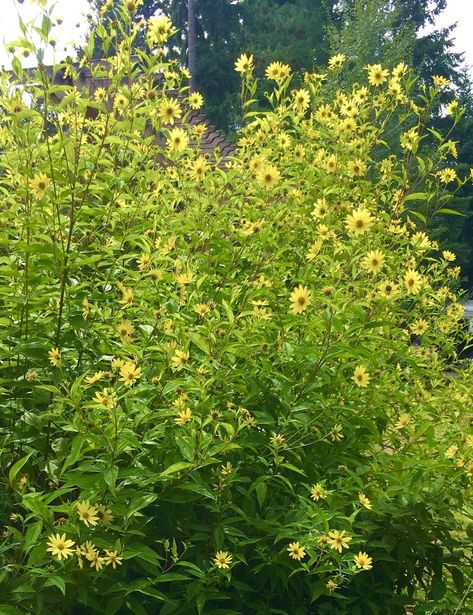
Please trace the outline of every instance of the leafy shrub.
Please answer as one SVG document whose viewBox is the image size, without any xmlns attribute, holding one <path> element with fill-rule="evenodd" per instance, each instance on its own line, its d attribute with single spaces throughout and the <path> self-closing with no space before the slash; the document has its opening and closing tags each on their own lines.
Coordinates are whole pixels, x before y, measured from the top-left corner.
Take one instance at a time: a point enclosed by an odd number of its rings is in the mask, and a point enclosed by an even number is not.
<svg viewBox="0 0 473 615">
<path fill-rule="evenodd" d="M 415 612 L 460 605 L 470 553 L 464 502 L 471 491 L 473 439 L 466 416 L 472 400 L 471 367 L 458 360 L 456 348 L 464 339 L 453 254 L 441 250 L 423 231 L 425 222 L 445 207 L 449 188 L 465 184 L 446 163 L 455 146 L 428 129 L 428 116 L 444 84 L 440 81 L 414 99 L 414 80 L 402 64 L 390 72 L 377 66 L 368 68 L 369 85 L 332 95 L 343 56 L 332 58 L 326 73 L 306 75 L 304 88 L 291 92 L 289 72 L 282 63 L 267 67 L 270 111 L 255 111 L 251 55 L 238 59 L 245 116 L 236 154 L 227 160 L 200 155 L 201 126 L 187 121 L 191 107 L 202 102 L 185 85 L 185 72 L 160 52 L 174 30 L 161 16 L 148 23 L 149 54 L 133 48 L 145 25 L 132 22 L 133 3 L 124 2 L 121 20 L 110 33 L 99 23 L 83 58 L 97 87 L 90 93 L 80 88 L 78 68 L 66 62 L 55 67 L 53 78 L 43 66 L 26 74 L 14 60 L 14 75 L 1 75 L 1 340 L 2 412 L 0 422 L 3 542 L 0 548 L 2 613 L 265 613 L 404 613 L 406 604 L 416 605 Z M 435 158 L 422 158 L 420 145 L 428 134 L 439 141 Z M 95 39 L 110 56 L 109 61 L 90 64 Z M 47 42 L 51 17 L 45 12 L 40 35 Z M 73 85 L 62 84 L 57 76 L 71 77 Z M 420 205 L 414 214 L 407 210 L 411 201 Z M 453 121 L 462 113 L 452 105 Z"/>
</svg>

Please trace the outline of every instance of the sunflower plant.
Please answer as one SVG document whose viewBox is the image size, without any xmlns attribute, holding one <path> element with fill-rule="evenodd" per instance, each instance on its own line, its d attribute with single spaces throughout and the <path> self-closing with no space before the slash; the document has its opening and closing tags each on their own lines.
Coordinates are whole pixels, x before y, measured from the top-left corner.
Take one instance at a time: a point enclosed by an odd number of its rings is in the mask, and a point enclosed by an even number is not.
<svg viewBox="0 0 473 615">
<path fill-rule="evenodd" d="M 186 70 L 166 58 L 165 49 L 176 30 L 162 15 L 136 24 L 132 2 L 123 2 L 114 23 L 98 21 L 78 65 L 67 62 L 26 72 L 14 56 L 13 72 L 0 74 L 1 313 L 0 518 L 3 530 L 0 548 L 0 613 L 134 613 L 138 614 L 339 613 L 418 613 L 463 608 L 471 570 L 471 529 L 468 505 L 473 475 L 473 437 L 468 410 L 472 402 L 472 368 L 460 353 L 468 344 L 454 255 L 429 238 L 428 224 L 434 215 L 453 215 L 447 201 L 470 179 L 457 176 L 448 139 L 429 128 L 429 117 L 446 85 L 440 81 L 420 89 L 407 67 L 367 66 L 366 81 L 346 91 L 337 89 L 337 73 L 346 58 L 335 55 L 325 71 L 306 75 L 303 86 L 292 92 L 290 67 L 280 62 L 268 66 L 268 109 L 257 108 L 253 55 L 245 54 L 235 62 L 242 79 L 243 120 L 234 155 L 203 154 L 204 125 L 190 118 L 203 99 L 188 89 Z M 41 28 L 26 25 L 17 49 L 29 47 L 30 28 L 48 45 L 52 15 L 45 8 Z M 90 69 L 92 88 L 81 88 L 80 70 Z M 92 62 L 96 41 L 108 55 L 105 61 Z M 461 108 L 453 106 L 452 124 L 461 117 Z M 147 51 L 136 49 L 136 39 L 147 41 Z"/>
</svg>

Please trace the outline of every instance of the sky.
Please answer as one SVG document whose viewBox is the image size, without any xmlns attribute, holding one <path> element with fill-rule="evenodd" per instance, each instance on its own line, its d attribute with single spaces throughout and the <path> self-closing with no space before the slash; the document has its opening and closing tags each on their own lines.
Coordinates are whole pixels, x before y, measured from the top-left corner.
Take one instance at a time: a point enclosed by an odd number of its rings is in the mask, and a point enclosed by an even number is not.
<svg viewBox="0 0 473 615">
<path fill-rule="evenodd" d="M 83 40 L 87 22 L 84 16 L 90 6 L 87 0 L 48 0 L 48 6 L 55 5 L 54 15 L 63 19 L 62 26 L 54 28 L 52 35 L 58 40 L 55 49 L 50 47 L 46 52 L 45 60 L 47 64 L 73 54 L 73 44 L 79 44 Z M 473 0 L 447 0 L 447 8 L 437 20 L 436 27 L 443 27 L 458 23 L 453 35 L 455 42 L 455 50 L 465 53 L 466 67 L 473 79 L 473 35 L 472 31 L 473 23 Z M 21 36 L 21 32 L 18 26 L 18 12 L 22 16 L 23 20 L 28 21 L 40 13 L 39 7 L 34 4 L 35 0 L 23 0 L 22 5 L 16 0 L 0 0 L 0 66 L 10 67 L 9 57 L 3 46 Z M 22 61 L 24 66 L 30 66 L 34 64 L 34 59 L 30 57 Z"/>
</svg>

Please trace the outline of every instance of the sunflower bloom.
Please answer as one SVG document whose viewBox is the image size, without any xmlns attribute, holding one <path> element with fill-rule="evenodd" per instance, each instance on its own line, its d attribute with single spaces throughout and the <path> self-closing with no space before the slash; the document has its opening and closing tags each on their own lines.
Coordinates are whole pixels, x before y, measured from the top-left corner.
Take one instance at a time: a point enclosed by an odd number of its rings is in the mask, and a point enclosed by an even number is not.
<svg viewBox="0 0 473 615">
<path fill-rule="evenodd" d="M 135 330 L 133 324 L 128 320 L 124 320 L 117 326 L 116 330 L 119 336 L 121 341 L 125 342 L 129 342 L 133 335 Z"/>
<path fill-rule="evenodd" d="M 275 187 L 280 180 L 280 173 L 278 169 L 272 165 L 268 164 L 264 165 L 257 171 L 256 176 L 257 181 L 264 187 L 267 189 L 271 189 Z"/>
<path fill-rule="evenodd" d="M 410 329 L 413 334 L 417 335 L 421 335 L 427 331 L 429 327 L 428 322 L 424 319 L 420 318 L 415 321 L 410 325 Z"/>
<path fill-rule="evenodd" d="M 370 378 L 369 374 L 366 369 L 362 366 L 357 366 L 354 371 L 352 378 L 356 385 L 362 388 L 366 388 L 370 382 Z"/>
<path fill-rule="evenodd" d="M 76 506 L 79 518 L 87 527 L 97 525 L 99 518 L 97 515 L 97 509 L 93 506 L 90 505 L 88 500 L 78 502 Z"/>
<path fill-rule="evenodd" d="M 50 535 L 47 543 L 49 546 L 47 550 L 49 552 L 60 560 L 68 557 L 73 554 L 74 541 L 66 539 L 66 534 Z"/>
<path fill-rule="evenodd" d="M 249 55 L 242 53 L 235 63 L 235 71 L 244 75 L 250 75 L 254 68 L 254 64 L 253 55 Z"/>
<path fill-rule="evenodd" d="M 354 560 L 355 564 L 358 569 L 368 570 L 372 569 L 372 559 L 367 553 L 363 552 L 360 551 L 354 558 Z"/>
<path fill-rule="evenodd" d="M 318 501 L 326 498 L 326 492 L 322 485 L 318 483 L 311 487 L 311 497 L 314 501 Z"/>
<path fill-rule="evenodd" d="M 336 550 L 341 554 L 343 548 L 349 549 L 349 543 L 352 539 L 351 537 L 347 536 L 344 530 L 340 532 L 337 530 L 329 532 L 327 543 L 332 549 Z"/>
<path fill-rule="evenodd" d="M 295 91 L 294 91 L 293 95 L 294 99 L 294 106 L 296 110 L 300 113 L 302 113 L 308 109 L 310 105 L 310 95 L 307 89 L 300 89 Z"/>
<path fill-rule="evenodd" d="M 293 542 L 295 543 L 290 543 L 287 549 L 289 556 L 293 559 L 297 561 L 301 561 L 306 555 L 305 548 L 298 543 L 300 542 Z"/>
<path fill-rule="evenodd" d="M 117 565 L 122 565 L 122 561 L 123 559 L 120 555 L 119 557 L 116 551 L 105 549 L 105 555 L 102 560 L 104 560 L 106 565 L 111 565 L 113 569 L 116 569 Z"/>
<path fill-rule="evenodd" d="M 176 370 L 176 371 L 180 371 L 184 366 L 186 362 L 189 358 L 189 352 L 180 350 L 176 350 L 174 354 L 171 359 L 172 364 Z"/>
<path fill-rule="evenodd" d="M 349 233 L 354 234 L 362 234 L 368 232 L 373 225 L 375 224 L 375 220 L 369 211 L 365 207 L 360 207 L 351 214 L 346 218 L 346 226 Z"/>
<path fill-rule="evenodd" d="M 217 551 L 214 557 L 213 562 L 216 567 L 220 569 L 228 569 L 232 561 L 232 555 L 226 551 Z"/>
<path fill-rule="evenodd" d="M 59 362 L 61 357 L 59 349 L 56 347 L 57 348 L 53 348 L 48 352 L 49 362 L 55 367 L 57 366 Z"/>
<path fill-rule="evenodd" d="M 363 506 L 369 510 L 373 509 L 372 508 L 372 506 L 371 502 L 367 496 L 363 493 L 359 493 L 358 496 L 360 502 Z"/>
<path fill-rule="evenodd" d="M 368 65 L 366 68 L 368 72 L 368 80 L 371 85 L 377 87 L 383 84 L 387 79 L 389 75 L 389 71 L 385 69 L 384 70 L 380 64 L 376 64 L 372 65 Z"/>
<path fill-rule="evenodd" d="M 197 92 L 192 92 L 189 96 L 187 102 L 190 108 L 194 110 L 197 110 L 201 108 L 204 102 L 204 100 L 201 94 Z"/>
<path fill-rule="evenodd" d="M 380 272 L 384 264 L 384 254 L 379 250 L 375 250 L 367 253 L 363 259 L 361 263 L 364 270 L 375 275 Z"/>
<path fill-rule="evenodd" d="M 130 387 L 134 384 L 140 376 L 141 372 L 141 368 L 137 367 L 133 361 L 129 361 L 124 364 L 120 369 L 120 376 L 119 380 L 125 384 L 125 386 Z"/>
<path fill-rule="evenodd" d="M 34 197 L 38 200 L 42 198 L 49 187 L 50 183 L 49 178 L 43 173 L 39 173 L 32 179 L 30 183 L 32 192 Z"/>
<path fill-rule="evenodd" d="M 311 291 L 305 286 L 300 285 L 294 289 L 290 296 L 291 305 L 289 310 L 294 314 L 303 313 L 311 303 Z"/>
<path fill-rule="evenodd" d="M 420 274 L 416 271 L 412 269 L 408 269 L 404 277 L 404 283 L 407 290 L 408 294 L 418 294 L 421 288 L 421 278 Z"/>
<path fill-rule="evenodd" d="M 331 71 L 332 70 L 340 69 L 344 63 L 346 59 L 346 55 L 342 53 L 333 56 L 329 59 L 328 63 L 328 67 Z"/>
<path fill-rule="evenodd" d="M 179 104 L 176 100 L 164 98 L 160 104 L 158 113 L 164 124 L 174 125 L 176 119 L 180 118 L 182 114 L 181 108 Z"/>
<path fill-rule="evenodd" d="M 180 128 L 175 128 L 170 131 L 168 139 L 168 146 L 171 151 L 178 152 L 185 150 L 188 145 L 189 141 L 188 135 Z"/>
</svg>

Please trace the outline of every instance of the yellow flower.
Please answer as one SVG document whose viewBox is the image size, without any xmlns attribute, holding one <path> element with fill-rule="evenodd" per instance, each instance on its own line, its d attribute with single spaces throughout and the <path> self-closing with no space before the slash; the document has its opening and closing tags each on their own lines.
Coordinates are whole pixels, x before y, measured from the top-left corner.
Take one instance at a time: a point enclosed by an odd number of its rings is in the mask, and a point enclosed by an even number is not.
<svg viewBox="0 0 473 615">
<path fill-rule="evenodd" d="M 190 176 L 197 181 L 201 179 L 205 174 L 209 167 L 209 166 L 206 160 L 203 156 L 199 156 L 197 159 L 192 162 L 190 172 Z"/>
<path fill-rule="evenodd" d="M 339 587 L 336 582 L 332 581 L 334 580 L 329 580 L 326 584 L 326 588 L 331 592 L 335 590 Z"/>
<path fill-rule="evenodd" d="M 424 319 L 418 319 L 410 325 L 410 329 L 412 333 L 417 335 L 421 335 L 427 331 L 428 327 L 428 322 Z"/>
<path fill-rule="evenodd" d="M 366 508 L 370 510 L 372 509 L 372 505 L 371 502 L 367 496 L 363 493 L 359 493 L 358 496 L 360 503 Z"/>
<path fill-rule="evenodd" d="M 289 556 L 293 559 L 297 561 L 301 561 L 306 555 L 305 548 L 298 543 L 300 542 L 296 542 L 292 543 L 289 543 L 289 547 L 287 549 Z"/>
<path fill-rule="evenodd" d="M 85 380 L 87 384 L 93 384 L 105 376 L 105 372 L 101 371 L 97 371 L 91 376 L 86 376 Z"/>
<path fill-rule="evenodd" d="M 449 168 L 441 170 L 437 174 L 437 175 L 442 183 L 447 184 L 457 179 L 457 174 L 455 170 L 450 168 Z"/>
<path fill-rule="evenodd" d="M 103 557 L 99 556 L 98 552 L 94 554 L 94 555 L 90 560 L 90 566 L 91 568 L 95 568 L 96 571 L 100 571 L 103 567 L 103 564 L 105 560 Z"/>
<path fill-rule="evenodd" d="M 113 410 L 116 406 L 117 398 L 117 394 L 113 389 L 109 388 L 105 388 L 101 391 L 97 391 L 92 401 L 101 405 L 109 409 L 109 410 Z"/>
<path fill-rule="evenodd" d="M 117 326 L 116 330 L 122 342 L 129 342 L 133 335 L 135 330 L 133 324 L 128 320 L 124 320 Z"/>
<path fill-rule="evenodd" d="M 278 169 L 272 165 L 264 164 L 256 173 L 256 178 L 259 183 L 263 186 L 268 189 L 272 189 L 280 180 L 280 173 Z"/>
<path fill-rule="evenodd" d="M 321 486 L 318 482 L 317 484 L 313 485 L 310 490 L 311 494 L 311 498 L 315 501 L 326 498 L 326 492 L 322 485 Z"/>
<path fill-rule="evenodd" d="M 91 306 L 87 298 L 84 298 L 82 302 L 82 312 L 84 319 L 87 319 L 89 315 Z"/>
<path fill-rule="evenodd" d="M 459 106 L 459 104 L 458 100 L 453 99 L 450 103 L 447 104 L 446 109 L 448 115 L 453 115 L 457 110 Z"/>
<path fill-rule="evenodd" d="M 346 59 L 346 58 L 345 54 L 341 53 L 333 56 L 329 59 L 328 64 L 328 68 L 332 70 L 339 69 L 344 63 Z"/>
<path fill-rule="evenodd" d="M 142 253 L 140 257 L 139 257 L 137 261 L 139 270 L 142 271 L 148 269 L 151 263 L 151 255 L 148 253 Z"/>
<path fill-rule="evenodd" d="M 384 70 L 380 64 L 375 64 L 373 65 L 369 65 L 365 67 L 368 72 L 368 80 L 370 84 L 376 87 L 384 83 L 387 79 L 389 75 L 389 71 L 385 69 Z"/>
<path fill-rule="evenodd" d="M 332 155 L 327 158 L 326 165 L 326 170 L 331 173 L 335 172 L 337 168 L 337 159 L 336 155 Z"/>
<path fill-rule="evenodd" d="M 379 250 L 375 250 L 367 253 L 365 257 L 362 260 L 362 266 L 367 272 L 375 274 L 379 273 L 383 266 L 384 262 L 384 254 Z"/>
<path fill-rule="evenodd" d="M 34 197 L 38 199 L 42 198 L 49 187 L 50 183 L 49 178 L 43 173 L 39 173 L 30 181 L 31 189 Z"/>
<path fill-rule="evenodd" d="M 122 293 L 122 297 L 119 301 L 119 304 L 121 304 L 123 308 L 129 307 L 133 302 L 134 298 L 134 294 L 133 289 L 124 287 L 121 288 Z"/>
<path fill-rule="evenodd" d="M 364 175 L 366 171 L 366 166 L 365 162 L 360 159 L 356 159 L 347 163 L 348 174 L 353 177 L 360 177 Z"/>
<path fill-rule="evenodd" d="M 76 548 L 79 554 L 87 558 L 90 561 L 95 557 L 98 552 L 98 551 L 95 545 L 90 541 L 86 541 L 86 542 L 81 545 L 81 546 Z"/>
<path fill-rule="evenodd" d="M 160 45 L 164 43 L 171 35 L 173 31 L 172 22 L 167 16 L 163 15 L 152 16 L 148 21 L 148 39 L 151 44 L 155 44 Z"/>
<path fill-rule="evenodd" d="M 106 89 L 102 87 L 98 87 L 95 91 L 94 93 L 94 97 L 97 102 L 103 102 L 107 99 L 108 95 L 107 91 Z"/>
<path fill-rule="evenodd" d="M 339 532 L 338 530 L 334 530 L 329 532 L 328 536 L 327 543 L 332 549 L 336 550 L 341 554 L 343 548 L 349 549 L 349 543 L 352 539 L 351 537 L 347 536 L 345 530 Z"/>
<path fill-rule="evenodd" d="M 210 306 L 207 304 L 203 303 L 199 303 L 194 306 L 194 311 L 200 316 L 205 316 L 210 310 Z"/>
<path fill-rule="evenodd" d="M 189 96 L 187 102 L 190 108 L 196 110 L 200 109 L 203 105 L 204 101 L 202 96 L 200 93 L 196 92 L 192 92 Z"/>
<path fill-rule="evenodd" d="M 342 425 L 339 424 L 335 424 L 331 431 L 331 435 L 332 441 L 339 441 L 344 438 Z"/>
<path fill-rule="evenodd" d="M 421 288 L 421 278 L 420 274 L 416 271 L 412 269 L 408 269 L 404 277 L 404 283 L 407 290 L 408 294 L 418 294 Z"/>
<path fill-rule="evenodd" d="M 159 108 L 158 114 L 162 120 L 164 124 L 174 125 L 176 119 L 180 118 L 182 114 L 181 108 L 179 104 L 176 100 L 164 98 L 161 102 Z"/>
<path fill-rule="evenodd" d="M 125 361 L 123 359 L 114 357 L 111 361 L 111 368 L 119 370 L 125 363 Z"/>
<path fill-rule="evenodd" d="M 86 501 L 79 501 L 76 505 L 78 513 L 79 519 L 87 526 L 96 526 L 98 521 L 97 510 L 95 507 L 90 505 L 88 500 Z"/>
<path fill-rule="evenodd" d="M 111 510 L 107 509 L 104 505 L 101 505 L 97 506 L 97 514 L 98 512 L 100 522 L 104 524 L 109 524 L 114 518 L 114 517 Z"/>
<path fill-rule="evenodd" d="M 311 213 L 311 216 L 315 219 L 319 219 L 324 217 L 328 212 L 328 206 L 325 197 L 322 197 L 315 202 L 314 208 Z"/>
<path fill-rule="evenodd" d="M 253 71 L 254 67 L 253 55 L 249 55 L 242 53 L 235 63 L 235 71 L 245 75 L 249 75 Z"/>
<path fill-rule="evenodd" d="M 346 222 L 346 226 L 349 233 L 356 234 L 362 234 L 369 231 L 370 228 L 374 225 L 375 221 L 370 212 L 364 207 L 360 207 L 347 217 Z"/>
<path fill-rule="evenodd" d="M 119 380 L 121 381 L 128 387 L 132 386 L 137 380 L 140 376 L 141 372 L 141 368 L 137 367 L 133 361 L 129 361 L 124 364 L 120 369 L 120 376 Z"/>
<path fill-rule="evenodd" d="M 174 128 L 169 132 L 168 141 L 167 141 L 169 149 L 175 152 L 179 152 L 184 150 L 188 146 L 189 140 L 188 135 L 180 128 Z"/>
<path fill-rule="evenodd" d="M 310 105 L 310 95 L 307 89 L 300 89 L 293 92 L 294 106 L 297 111 L 301 113 L 308 109 Z"/>
<path fill-rule="evenodd" d="M 379 289 L 380 294 L 385 298 L 391 298 L 396 295 L 398 291 L 398 286 L 393 282 L 389 281 L 385 281 L 380 283 L 378 287 Z"/>
<path fill-rule="evenodd" d="M 57 347 L 50 350 L 49 349 L 48 355 L 50 363 L 54 366 L 57 366 L 60 360 L 61 356 L 59 349 Z"/>
<path fill-rule="evenodd" d="M 446 250 L 442 252 L 442 254 L 443 258 L 447 261 L 452 262 L 456 260 L 456 256 L 453 252 Z"/>
<path fill-rule="evenodd" d="M 107 566 L 110 565 L 115 569 L 116 569 L 117 565 L 122 565 L 122 560 L 124 559 L 120 556 L 118 556 L 117 552 L 112 550 L 105 549 L 105 555 L 103 558 L 104 561 Z"/>
<path fill-rule="evenodd" d="M 354 371 L 352 378 L 356 385 L 363 388 L 367 387 L 370 381 L 369 373 L 367 371 L 363 366 L 357 366 Z"/>
<path fill-rule="evenodd" d="M 411 418 L 410 414 L 406 413 L 404 413 L 399 416 L 398 420 L 394 426 L 398 429 L 402 429 L 406 427 L 409 423 L 411 419 Z"/>
<path fill-rule="evenodd" d="M 177 417 L 174 419 L 175 423 L 179 425 L 183 425 L 191 421 L 192 416 L 192 412 L 189 407 L 185 409 L 177 412 Z"/>
<path fill-rule="evenodd" d="M 446 449 L 445 456 L 450 459 L 454 457 L 458 451 L 458 446 L 456 445 L 451 445 L 447 450 Z"/>
<path fill-rule="evenodd" d="M 176 371 L 180 371 L 182 369 L 186 362 L 189 358 L 189 352 L 180 350 L 176 350 L 174 354 L 171 359 L 171 361 Z"/>
<path fill-rule="evenodd" d="M 357 568 L 365 570 L 369 570 L 372 569 L 372 559 L 367 553 L 359 551 L 358 555 L 354 556 L 354 561 Z"/>
<path fill-rule="evenodd" d="M 68 557 L 73 554 L 72 548 L 75 544 L 74 541 L 66 539 L 66 534 L 57 534 L 49 536 L 48 542 L 49 548 L 46 550 L 49 552 L 60 560 Z"/>
<path fill-rule="evenodd" d="M 310 261 L 314 260 L 320 251 L 320 250 L 322 246 L 322 241 L 318 240 L 316 240 L 311 246 L 309 250 L 306 255 L 306 259 Z"/>
<path fill-rule="evenodd" d="M 450 79 L 438 75 L 434 75 L 432 78 L 434 85 L 441 88 L 446 87 L 451 83 Z"/>
<path fill-rule="evenodd" d="M 278 433 L 279 434 L 274 434 L 270 439 L 270 440 L 275 446 L 279 446 L 283 444 L 285 440 L 285 439 L 283 435 Z"/>
<path fill-rule="evenodd" d="M 275 81 L 280 82 L 287 78 L 290 74 L 291 70 L 289 65 L 276 61 L 268 65 L 265 71 L 266 78 Z"/>
<path fill-rule="evenodd" d="M 311 291 L 305 286 L 300 285 L 294 289 L 290 296 L 291 305 L 290 310 L 293 314 L 298 314 L 304 312 L 311 303 Z"/>
<path fill-rule="evenodd" d="M 228 569 L 232 561 L 232 555 L 226 551 L 217 551 L 214 557 L 213 563 L 217 568 L 222 569 Z"/>
</svg>

